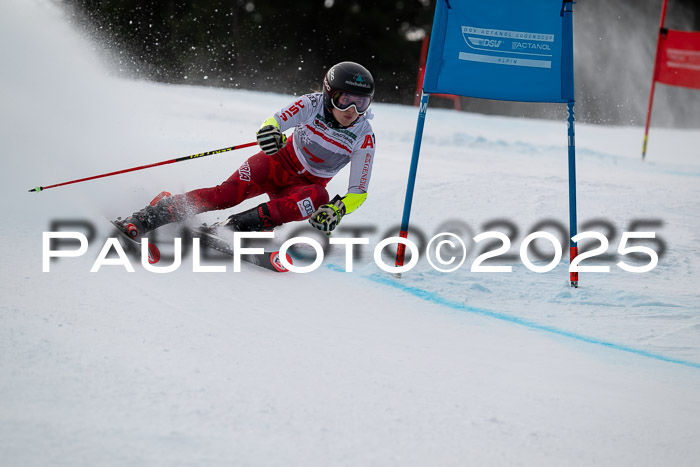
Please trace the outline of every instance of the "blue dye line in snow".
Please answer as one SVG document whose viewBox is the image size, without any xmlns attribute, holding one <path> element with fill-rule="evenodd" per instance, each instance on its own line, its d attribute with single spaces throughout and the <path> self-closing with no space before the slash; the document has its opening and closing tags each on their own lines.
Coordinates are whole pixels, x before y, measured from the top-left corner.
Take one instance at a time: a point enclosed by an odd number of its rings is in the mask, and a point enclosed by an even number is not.
<svg viewBox="0 0 700 467">
<path fill-rule="evenodd" d="M 506 314 L 469 306 L 459 302 L 445 298 L 433 292 L 399 283 L 398 281 L 383 274 L 374 273 L 366 277 L 379 284 L 387 285 L 412 295 L 423 300 L 454 309 L 513 323 L 529 328 L 554 334 L 580 341 L 634 354 L 661 361 L 674 363 L 693 368 L 700 369 L 700 363 L 692 362 L 618 344 L 560 329 Z M 329 269 L 344 272 L 344 269 L 335 265 L 328 265 Z"/>
</svg>

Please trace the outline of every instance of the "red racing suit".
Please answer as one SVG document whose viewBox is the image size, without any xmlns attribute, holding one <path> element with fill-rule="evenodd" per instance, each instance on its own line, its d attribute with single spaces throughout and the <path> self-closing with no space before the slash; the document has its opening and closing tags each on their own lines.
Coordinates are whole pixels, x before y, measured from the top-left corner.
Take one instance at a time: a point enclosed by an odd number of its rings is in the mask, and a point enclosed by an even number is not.
<svg viewBox="0 0 700 467">
<path fill-rule="evenodd" d="M 190 191 L 186 195 L 187 203 L 197 212 L 224 209 L 235 206 L 245 200 L 264 193 L 270 196 L 269 208 L 272 221 L 275 225 L 306 219 L 320 206 L 329 202 L 329 196 L 325 188 L 328 181 L 349 163 L 350 171 L 348 193 L 344 199 L 347 214 L 357 208 L 365 199 L 370 178 L 375 150 L 375 138 L 369 121 L 372 117 L 370 109 L 350 126 L 343 128 L 333 128 L 324 115 L 323 98 L 321 92 L 302 96 L 269 118 L 263 125 L 276 123 L 282 132 L 294 126 L 294 131 L 280 151 L 271 156 L 260 152 L 246 160 L 234 174 L 218 186 Z"/>
</svg>

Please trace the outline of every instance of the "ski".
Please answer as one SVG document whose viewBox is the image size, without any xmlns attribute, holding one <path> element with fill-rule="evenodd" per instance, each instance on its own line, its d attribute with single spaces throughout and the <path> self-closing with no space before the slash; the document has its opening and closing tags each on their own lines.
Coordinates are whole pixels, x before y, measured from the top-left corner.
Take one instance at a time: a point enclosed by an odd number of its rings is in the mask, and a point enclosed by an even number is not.
<svg viewBox="0 0 700 467">
<path fill-rule="evenodd" d="M 187 232 L 194 238 L 199 238 L 202 245 L 217 251 L 233 256 L 233 250 L 230 243 L 216 234 L 213 228 L 222 224 L 214 224 L 214 226 L 206 226 L 206 224 L 198 228 L 187 227 Z M 290 271 L 282 265 L 279 258 L 279 251 L 266 250 L 258 255 L 241 255 L 241 260 L 275 272 L 282 273 Z M 287 261 L 292 265 L 292 258 L 287 254 Z"/>
<path fill-rule="evenodd" d="M 215 229 L 220 228 L 231 229 L 232 225 L 228 224 L 228 220 L 216 223 L 211 226 L 203 225 L 198 228 L 185 227 L 185 229 L 192 238 L 199 238 L 201 243 L 208 248 L 233 256 L 233 250 L 230 243 L 217 235 Z M 269 270 L 282 273 L 289 271 L 281 263 L 279 259 L 279 251 L 274 251 L 268 250 L 259 255 L 241 255 L 242 260 Z M 132 230 L 136 232 L 135 227 L 131 224 L 126 225 L 120 218 L 115 221 L 110 219 L 110 223 L 114 226 L 121 236 L 127 240 L 133 246 L 137 247 L 138 251 L 141 252 L 141 241 L 135 238 L 136 234 L 132 235 Z M 160 251 L 154 242 L 148 242 L 148 260 L 150 264 L 155 264 L 160 260 L 161 256 Z M 161 199 L 171 196 L 169 192 L 163 191 L 154 198 L 149 204 L 154 207 Z M 291 257 L 287 254 L 287 259 L 290 264 L 292 263 Z"/>
<path fill-rule="evenodd" d="M 133 238 L 125 231 L 123 226 L 120 221 L 108 220 L 116 229 L 118 233 L 132 245 L 137 248 L 140 255 L 141 247 L 141 241 Z M 160 252 L 158 248 L 153 242 L 148 242 L 148 262 L 151 264 L 155 264 L 159 262 L 161 256 Z"/>
</svg>

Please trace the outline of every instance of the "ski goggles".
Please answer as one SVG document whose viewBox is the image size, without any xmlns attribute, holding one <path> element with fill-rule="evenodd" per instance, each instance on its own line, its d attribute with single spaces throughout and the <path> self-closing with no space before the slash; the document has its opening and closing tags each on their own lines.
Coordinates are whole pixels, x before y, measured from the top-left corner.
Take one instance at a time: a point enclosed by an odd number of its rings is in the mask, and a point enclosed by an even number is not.
<svg viewBox="0 0 700 467">
<path fill-rule="evenodd" d="M 341 111 L 345 111 L 354 106 L 357 113 L 361 115 L 367 111 L 370 105 L 372 98 L 371 96 L 361 96 L 342 91 L 336 91 L 331 98 L 332 106 Z"/>
</svg>

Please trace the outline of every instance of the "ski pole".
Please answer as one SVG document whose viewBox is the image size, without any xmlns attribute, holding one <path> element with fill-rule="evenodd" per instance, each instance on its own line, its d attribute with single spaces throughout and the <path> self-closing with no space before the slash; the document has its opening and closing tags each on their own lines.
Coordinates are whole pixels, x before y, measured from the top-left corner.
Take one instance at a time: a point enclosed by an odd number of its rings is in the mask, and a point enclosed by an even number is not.
<svg viewBox="0 0 700 467">
<path fill-rule="evenodd" d="M 231 151 L 257 145 L 257 141 L 205 152 L 199 154 L 195 154 L 178 158 L 132 168 L 112 172 L 89 177 L 46 186 L 38 186 L 29 190 L 29 192 L 39 192 L 51 188 L 97 179 L 130 172 L 168 164 L 190 160 Z"/>
</svg>

